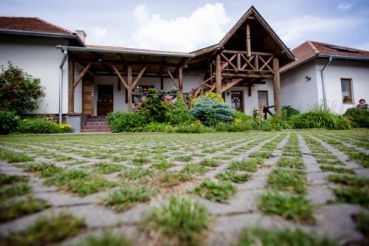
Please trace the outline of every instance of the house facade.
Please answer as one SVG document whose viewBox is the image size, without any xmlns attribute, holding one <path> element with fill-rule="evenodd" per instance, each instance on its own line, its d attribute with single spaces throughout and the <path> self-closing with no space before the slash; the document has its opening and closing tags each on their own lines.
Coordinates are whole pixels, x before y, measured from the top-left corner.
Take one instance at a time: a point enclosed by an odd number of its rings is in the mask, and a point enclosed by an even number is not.
<svg viewBox="0 0 369 246">
<path fill-rule="evenodd" d="M 297 60 L 281 68 L 281 104 L 291 106 L 302 111 L 306 111 L 315 107 L 324 106 L 337 113 L 342 114 L 349 108 L 355 107 L 359 100 L 362 98 L 369 100 L 369 51 L 366 51 L 324 43 L 311 41 L 307 41 L 296 48 L 292 51 Z"/>
<path fill-rule="evenodd" d="M 14 18 L 4 17 L 0 18 L 0 64 L 5 64 L 9 61 L 20 67 L 33 76 L 40 78 L 46 95 L 40 102 L 40 108 L 35 113 L 40 114 L 57 115 L 60 121 L 64 119 L 70 123 L 76 132 L 82 131 L 89 120 L 95 116 L 105 117 L 109 112 L 136 110 L 134 95 L 138 88 L 155 88 L 159 90 L 176 89 L 180 95 L 195 98 L 207 92 L 215 92 L 223 95 L 225 102 L 230 104 L 237 110 L 250 114 L 261 105 L 274 106 L 277 111 L 280 107 L 280 67 L 294 60 L 294 56 L 257 11 L 252 6 L 231 29 L 219 43 L 190 53 L 161 51 L 120 47 L 89 45 L 84 43 L 86 33 L 79 31 L 74 33 L 36 18 Z"/>
</svg>

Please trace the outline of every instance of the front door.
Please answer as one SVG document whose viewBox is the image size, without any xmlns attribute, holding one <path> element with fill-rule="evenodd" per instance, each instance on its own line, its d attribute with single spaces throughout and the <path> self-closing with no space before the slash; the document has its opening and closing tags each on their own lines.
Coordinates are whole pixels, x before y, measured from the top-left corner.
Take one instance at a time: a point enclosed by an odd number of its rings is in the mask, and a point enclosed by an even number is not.
<svg viewBox="0 0 369 246">
<path fill-rule="evenodd" d="M 108 113 L 113 112 L 113 85 L 98 85 L 98 95 L 97 110 L 97 114 L 103 116 L 107 115 Z"/>
<path fill-rule="evenodd" d="M 243 92 L 241 91 L 232 91 L 231 94 L 231 104 L 234 109 L 238 111 L 242 112 L 244 111 L 243 98 Z"/>
<path fill-rule="evenodd" d="M 86 75 L 82 82 L 82 87 L 83 103 L 82 110 L 83 114 L 90 115 L 92 115 L 94 110 L 93 104 L 94 100 L 94 86 L 93 79 L 87 75 Z"/>
</svg>

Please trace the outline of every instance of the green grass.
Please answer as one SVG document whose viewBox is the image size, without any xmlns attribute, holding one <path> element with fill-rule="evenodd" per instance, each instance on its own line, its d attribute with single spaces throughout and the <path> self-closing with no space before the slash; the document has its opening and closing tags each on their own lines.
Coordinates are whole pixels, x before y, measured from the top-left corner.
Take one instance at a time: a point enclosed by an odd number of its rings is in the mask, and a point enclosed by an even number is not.
<svg viewBox="0 0 369 246">
<path fill-rule="evenodd" d="M 182 183 L 185 182 L 192 180 L 193 178 L 191 174 L 187 172 L 171 172 L 163 171 L 154 176 L 153 177 L 150 184 L 154 186 L 158 186 L 164 188 L 168 188 L 173 187 Z"/>
<path fill-rule="evenodd" d="M 20 182 L 24 182 L 28 181 L 28 177 L 23 175 L 7 175 L 0 173 L 0 184 L 1 186 L 4 185 L 12 184 Z"/>
<path fill-rule="evenodd" d="M 43 217 L 37 220 L 34 224 L 29 227 L 24 231 L 16 233 L 11 233 L 6 236 L 1 236 L 0 241 L 5 242 L 5 245 L 46 245 L 56 243 L 70 237 L 76 236 L 79 232 L 85 228 L 84 221 L 81 219 L 65 214 L 59 214 L 50 218 Z"/>
<path fill-rule="evenodd" d="M 130 208 L 135 204 L 149 201 L 152 194 L 151 189 L 144 185 L 130 185 L 128 184 L 110 192 L 107 197 L 103 200 L 103 204 L 109 207 L 118 212 L 124 211 Z"/>
<path fill-rule="evenodd" d="M 0 205 L 0 221 L 4 222 L 7 221 L 26 215 L 38 212 L 46 208 L 50 207 L 50 204 L 42 200 L 31 198 L 33 197 L 29 197 L 25 200 L 13 203 L 7 206 L 2 205 L 1 207 Z"/>
<path fill-rule="evenodd" d="M 204 207 L 188 199 L 179 197 L 171 197 L 167 204 L 155 208 L 150 211 L 144 223 L 146 227 L 154 231 L 160 235 L 162 244 L 166 245 L 170 243 L 176 245 L 201 245 L 201 233 L 208 229 L 211 220 L 210 216 Z"/>
<path fill-rule="evenodd" d="M 174 158 L 175 161 L 186 162 L 188 162 L 192 160 L 192 156 L 188 156 L 182 155 L 184 156 L 178 156 Z"/>
<path fill-rule="evenodd" d="M 103 235 L 101 236 L 96 236 L 92 235 L 87 237 L 86 239 L 76 245 L 80 246 L 127 246 L 132 245 L 128 240 L 121 235 L 115 234 L 112 233 L 108 231 L 104 231 Z"/>
<path fill-rule="evenodd" d="M 49 163 L 45 163 L 41 162 L 42 163 L 36 162 L 38 163 L 34 162 L 35 163 L 30 163 L 22 165 L 21 168 L 29 172 L 37 172 L 43 178 L 51 177 L 52 176 L 58 173 L 63 171 L 63 168 L 58 167 L 53 164 Z"/>
<path fill-rule="evenodd" d="M 353 170 L 344 168 L 337 167 L 330 165 L 320 165 L 320 169 L 323 171 L 329 171 L 338 173 L 355 174 L 355 172 Z"/>
<path fill-rule="evenodd" d="M 248 246 L 252 245 L 269 246 L 279 245 L 288 246 L 334 246 L 339 244 L 327 238 L 322 238 L 315 235 L 308 234 L 299 229 L 289 230 L 268 230 L 260 228 L 247 228 L 242 234 L 238 246 Z"/>
<path fill-rule="evenodd" d="M 279 167 L 288 168 L 299 169 L 303 169 L 305 168 L 304 164 L 302 160 L 298 158 L 299 159 L 295 159 L 283 158 L 283 157 L 277 162 L 277 166 Z"/>
<path fill-rule="evenodd" d="M 201 165 L 209 167 L 216 167 L 220 165 L 219 160 L 215 159 L 205 159 L 201 161 L 200 164 Z"/>
<path fill-rule="evenodd" d="M 129 168 L 127 169 L 122 171 L 119 175 L 124 181 L 127 180 L 138 180 L 142 179 L 147 178 L 152 175 L 153 175 L 153 171 L 152 169 L 134 168 Z"/>
<path fill-rule="evenodd" d="M 153 168 L 160 170 L 166 170 L 174 166 L 175 165 L 171 164 L 166 160 L 160 160 L 160 161 L 152 165 Z"/>
<path fill-rule="evenodd" d="M 193 190 L 193 194 L 194 193 L 206 199 L 217 202 L 225 203 L 236 191 L 232 184 L 228 182 L 220 181 L 221 182 L 216 182 L 209 180 L 205 180 Z"/>
<path fill-rule="evenodd" d="M 126 168 L 122 165 L 109 163 L 97 163 L 94 165 L 97 169 L 98 173 L 105 174 L 110 174 L 121 171 L 122 170 Z"/>
<path fill-rule="evenodd" d="M 349 186 L 357 187 L 359 188 L 365 186 L 369 186 L 369 178 L 362 177 L 360 176 L 345 174 L 333 174 L 328 176 L 328 180 L 331 182 L 338 183 L 336 184 L 341 184 Z"/>
<path fill-rule="evenodd" d="M 354 216 L 355 222 L 356 220 L 357 227 L 362 233 L 366 238 L 368 241 L 369 237 L 369 212 L 362 212 Z"/>
<path fill-rule="evenodd" d="M 6 160 L 10 163 L 25 162 L 32 161 L 33 159 L 33 158 L 21 153 L 13 152 L 4 150 L 0 150 L 0 159 Z"/>
<path fill-rule="evenodd" d="M 272 152 L 271 151 L 259 150 L 261 151 L 257 151 L 250 154 L 249 157 L 253 158 L 257 158 L 266 159 L 271 157 L 272 156 Z"/>
<path fill-rule="evenodd" d="M 189 164 L 185 165 L 183 169 L 182 168 L 181 172 L 191 174 L 204 174 L 206 172 L 207 168 L 207 167 L 204 166 L 199 164 Z"/>
<path fill-rule="evenodd" d="M 113 156 L 112 161 L 117 162 L 121 162 L 126 161 L 129 159 L 127 157 L 121 156 Z"/>
<path fill-rule="evenodd" d="M 365 168 L 369 168 L 369 155 L 366 154 L 361 152 L 348 152 L 349 158 L 352 160 L 356 161 Z"/>
<path fill-rule="evenodd" d="M 53 155 L 54 160 L 60 162 L 62 162 L 71 160 L 75 159 L 73 157 L 62 155 Z"/>
<path fill-rule="evenodd" d="M 293 192 L 299 194 L 305 194 L 306 192 L 306 181 L 305 177 L 303 173 L 297 170 L 290 170 L 274 169 L 268 176 L 268 184 L 270 188 L 280 191 L 284 191 Z"/>
<path fill-rule="evenodd" d="M 147 164 L 151 163 L 150 162 L 150 160 L 144 157 L 137 157 L 133 159 L 132 162 L 133 165 L 139 166 Z"/>
<path fill-rule="evenodd" d="M 245 173 L 240 173 L 236 171 L 232 170 L 227 170 L 223 172 L 216 175 L 216 178 L 222 181 L 230 181 L 234 183 L 243 183 L 249 180 L 250 176 L 249 174 Z"/>
<path fill-rule="evenodd" d="M 286 219 L 295 221 L 310 222 L 314 221 L 313 214 L 313 207 L 309 200 L 300 195 L 296 195 L 287 193 L 279 192 L 272 192 L 270 191 L 263 194 L 259 197 L 259 206 L 262 211 L 267 214 L 273 214 L 278 215 Z"/>
<path fill-rule="evenodd" d="M 30 192 L 31 192 L 31 188 L 26 184 L 22 183 L 17 183 L 8 186 L 4 186 L 0 188 L 0 201 L 4 200 L 4 199 L 22 195 L 27 194 Z"/>
<path fill-rule="evenodd" d="M 358 187 L 342 187 L 334 189 L 335 194 L 338 201 L 341 202 L 361 205 L 369 209 L 369 188 L 368 186 L 360 188 Z"/>
<path fill-rule="evenodd" d="M 255 172 L 257 171 L 257 167 L 263 163 L 262 159 L 258 159 L 252 158 L 254 159 L 250 159 L 239 161 L 234 161 L 229 165 L 228 169 L 232 170 L 245 171 L 251 172 Z"/>
</svg>

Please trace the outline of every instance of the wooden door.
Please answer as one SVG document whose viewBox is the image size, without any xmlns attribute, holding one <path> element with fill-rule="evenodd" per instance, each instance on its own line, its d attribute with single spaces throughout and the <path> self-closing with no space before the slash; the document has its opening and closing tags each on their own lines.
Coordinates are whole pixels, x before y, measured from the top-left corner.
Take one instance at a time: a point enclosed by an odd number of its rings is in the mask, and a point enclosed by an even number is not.
<svg viewBox="0 0 369 246">
<path fill-rule="evenodd" d="M 94 86 L 93 79 L 87 76 L 84 77 L 82 84 L 83 102 L 82 100 L 83 105 L 82 110 L 83 114 L 90 115 L 92 115 L 94 112 Z"/>
<path fill-rule="evenodd" d="M 100 115 L 104 116 L 113 111 L 113 85 L 98 85 L 98 95 L 97 110 L 97 114 Z"/>
<path fill-rule="evenodd" d="M 244 112 L 243 97 L 243 92 L 241 91 L 232 91 L 231 94 L 231 104 L 234 109 L 241 112 Z"/>
</svg>

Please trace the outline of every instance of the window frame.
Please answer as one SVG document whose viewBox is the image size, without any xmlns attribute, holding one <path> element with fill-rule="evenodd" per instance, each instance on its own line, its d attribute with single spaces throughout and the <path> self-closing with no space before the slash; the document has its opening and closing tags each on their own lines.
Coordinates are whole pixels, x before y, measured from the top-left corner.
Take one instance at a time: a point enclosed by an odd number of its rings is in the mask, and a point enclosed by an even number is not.
<svg viewBox="0 0 369 246">
<path fill-rule="evenodd" d="M 354 99 L 353 86 L 353 82 L 352 78 L 341 78 L 340 80 L 341 84 L 340 82 L 341 90 L 341 100 L 343 104 L 354 104 L 355 100 Z M 349 82 L 349 95 L 351 98 L 351 102 L 345 102 L 344 99 L 342 84 L 342 83 L 344 80 Z"/>
</svg>

